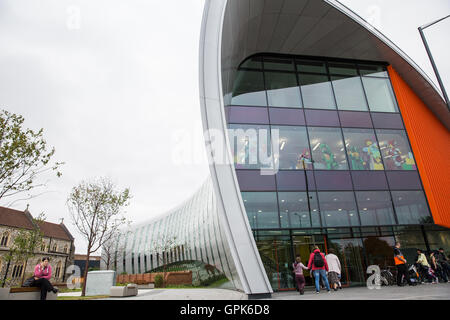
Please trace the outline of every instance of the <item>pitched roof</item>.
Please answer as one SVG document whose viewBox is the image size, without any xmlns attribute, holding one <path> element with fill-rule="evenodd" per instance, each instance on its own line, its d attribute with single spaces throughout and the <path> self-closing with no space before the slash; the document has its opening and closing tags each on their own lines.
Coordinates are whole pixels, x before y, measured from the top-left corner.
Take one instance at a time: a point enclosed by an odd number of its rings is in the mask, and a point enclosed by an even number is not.
<svg viewBox="0 0 450 320">
<path fill-rule="evenodd" d="M 44 235 L 44 236 L 54 238 L 65 240 L 72 241 L 73 237 L 72 236 L 61 224 L 57 224 L 44 221 L 38 223 L 41 230 Z"/>
<path fill-rule="evenodd" d="M 20 228 L 30 229 L 30 230 L 34 228 L 29 218 L 25 212 L 4 207 L 0 207 L 0 225 L 1 225 Z"/>
<path fill-rule="evenodd" d="M 0 225 L 8 226 L 11 227 L 28 229 L 30 230 L 34 228 L 32 221 L 32 217 L 28 210 L 21 211 L 0 206 Z M 73 237 L 64 225 L 65 224 L 57 224 L 44 221 L 39 223 L 40 228 L 45 237 L 49 237 L 54 238 L 71 241 L 73 240 Z"/>
</svg>

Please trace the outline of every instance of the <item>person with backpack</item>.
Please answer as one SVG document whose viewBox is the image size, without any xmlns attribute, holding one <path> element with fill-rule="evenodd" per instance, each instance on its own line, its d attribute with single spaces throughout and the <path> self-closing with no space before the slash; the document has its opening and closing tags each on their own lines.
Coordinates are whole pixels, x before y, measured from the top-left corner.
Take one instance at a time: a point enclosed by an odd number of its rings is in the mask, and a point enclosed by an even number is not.
<svg viewBox="0 0 450 320">
<path fill-rule="evenodd" d="M 439 248 L 438 252 L 436 252 L 436 255 L 437 261 L 441 268 L 443 273 L 445 274 L 445 278 L 447 279 L 447 282 L 450 282 L 449 280 L 450 274 L 450 265 L 449 260 L 445 254 L 443 248 Z"/>
<path fill-rule="evenodd" d="M 326 272 L 328 271 L 328 265 L 326 260 L 324 254 L 320 252 L 319 246 L 314 246 L 314 252 L 310 256 L 308 264 L 308 269 L 310 269 L 314 275 L 316 291 L 316 295 L 320 293 L 319 277 L 320 279 L 321 277 L 325 285 L 328 293 L 331 292 Z"/>
<path fill-rule="evenodd" d="M 328 267 L 328 278 L 329 282 L 334 290 L 335 291 L 337 291 L 340 283 L 339 275 L 341 274 L 341 265 L 339 259 L 334 253 L 334 249 L 331 248 L 327 251 L 329 252 L 325 257 Z"/>
<path fill-rule="evenodd" d="M 301 296 L 302 295 L 304 294 L 305 281 L 305 278 L 303 274 L 303 269 L 308 270 L 308 268 L 302 264 L 300 255 L 297 255 L 295 260 L 293 264 L 294 274 L 295 272 L 295 280 L 297 284 L 297 287 Z"/>
</svg>

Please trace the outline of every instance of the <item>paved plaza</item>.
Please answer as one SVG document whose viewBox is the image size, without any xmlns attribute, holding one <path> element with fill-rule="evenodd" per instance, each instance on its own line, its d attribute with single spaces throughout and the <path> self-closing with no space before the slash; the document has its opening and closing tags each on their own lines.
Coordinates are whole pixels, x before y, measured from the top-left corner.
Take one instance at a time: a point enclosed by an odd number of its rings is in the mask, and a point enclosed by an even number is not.
<svg viewBox="0 0 450 320">
<path fill-rule="evenodd" d="M 278 292 L 272 294 L 271 300 L 450 300 L 450 283 L 444 283 L 442 284 L 424 284 L 413 287 L 406 286 L 402 287 L 393 286 L 389 287 L 382 287 L 378 290 L 374 289 L 370 290 L 365 287 L 361 287 L 345 288 L 336 292 L 327 293 L 326 290 L 322 290 L 320 294 L 316 294 L 313 289 L 307 289 L 303 296 L 296 291 Z M 105 300 L 247 300 L 247 296 L 240 292 L 227 289 L 139 289 L 138 295 L 134 297 L 118 298 L 109 298 Z M 60 296 L 78 296 L 82 294 L 79 292 L 75 293 L 64 293 L 58 295 Z"/>
</svg>

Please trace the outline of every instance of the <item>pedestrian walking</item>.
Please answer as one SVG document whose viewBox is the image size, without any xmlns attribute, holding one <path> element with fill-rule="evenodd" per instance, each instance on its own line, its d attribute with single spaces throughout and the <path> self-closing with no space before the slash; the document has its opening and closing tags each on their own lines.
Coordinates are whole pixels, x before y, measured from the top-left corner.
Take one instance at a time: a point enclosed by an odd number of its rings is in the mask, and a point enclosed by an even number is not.
<svg viewBox="0 0 450 320">
<path fill-rule="evenodd" d="M 320 252 L 319 246 L 314 246 L 314 251 L 310 255 L 308 265 L 308 269 L 310 269 L 314 275 L 315 285 L 316 289 L 316 293 L 319 294 L 320 292 L 319 278 L 323 278 L 322 279 L 325 285 L 328 293 L 331 292 L 328 280 L 326 274 L 328 270 L 328 265 L 326 260 L 324 254 Z"/>
<path fill-rule="evenodd" d="M 297 287 L 301 296 L 302 295 L 304 294 L 305 281 L 305 278 L 303 274 L 303 270 L 308 270 L 308 269 L 301 261 L 301 256 L 297 255 L 295 260 L 293 264 L 293 267 L 295 275 L 295 280 L 297 284 Z"/>
<path fill-rule="evenodd" d="M 397 285 L 399 286 L 403 286 L 402 281 L 404 276 L 408 284 L 408 285 L 412 286 L 414 285 L 411 281 L 408 273 L 408 269 L 406 263 L 407 261 L 400 250 L 401 244 L 397 241 L 394 247 L 394 258 L 395 264 L 397 268 Z"/>
<path fill-rule="evenodd" d="M 448 282 L 448 279 L 446 273 L 438 262 L 438 251 L 433 251 L 430 253 L 430 257 L 431 267 L 438 278 L 439 278 L 444 282 Z"/>
<path fill-rule="evenodd" d="M 439 248 L 438 252 L 436 254 L 437 263 L 439 264 L 441 268 L 443 273 L 444 273 L 447 280 L 449 283 L 450 273 L 450 265 L 449 260 L 445 254 L 443 248 Z"/>
<path fill-rule="evenodd" d="M 325 257 L 326 261 L 328 265 L 328 280 L 331 286 L 334 290 L 335 291 L 337 291 L 340 283 L 341 265 L 339 259 L 335 254 L 335 253 L 334 249 L 330 248 L 328 251 L 328 253 Z"/>
</svg>

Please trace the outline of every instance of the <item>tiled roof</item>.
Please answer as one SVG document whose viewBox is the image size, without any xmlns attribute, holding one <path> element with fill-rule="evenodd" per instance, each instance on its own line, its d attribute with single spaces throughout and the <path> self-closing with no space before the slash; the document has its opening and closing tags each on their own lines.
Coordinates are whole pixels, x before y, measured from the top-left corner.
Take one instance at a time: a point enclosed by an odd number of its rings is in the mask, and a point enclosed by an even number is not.
<svg viewBox="0 0 450 320">
<path fill-rule="evenodd" d="M 39 222 L 39 226 L 44 235 L 44 236 L 54 238 L 71 241 L 72 239 L 70 238 L 72 238 L 71 234 L 67 232 L 63 226 L 59 224 L 56 224 L 43 221 L 45 222 Z"/>
<path fill-rule="evenodd" d="M 18 228 L 33 229 L 32 218 L 31 214 L 27 210 L 21 211 L 4 207 L 0 207 L 0 225 Z M 49 237 L 54 238 L 71 241 L 74 240 L 72 236 L 65 226 L 62 224 L 57 224 L 43 221 L 38 224 L 45 237 Z"/>
<path fill-rule="evenodd" d="M 8 226 L 13 227 L 29 229 L 33 229 L 33 225 L 25 212 L 4 207 L 0 207 L 0 225 Z"/>
</svg>

